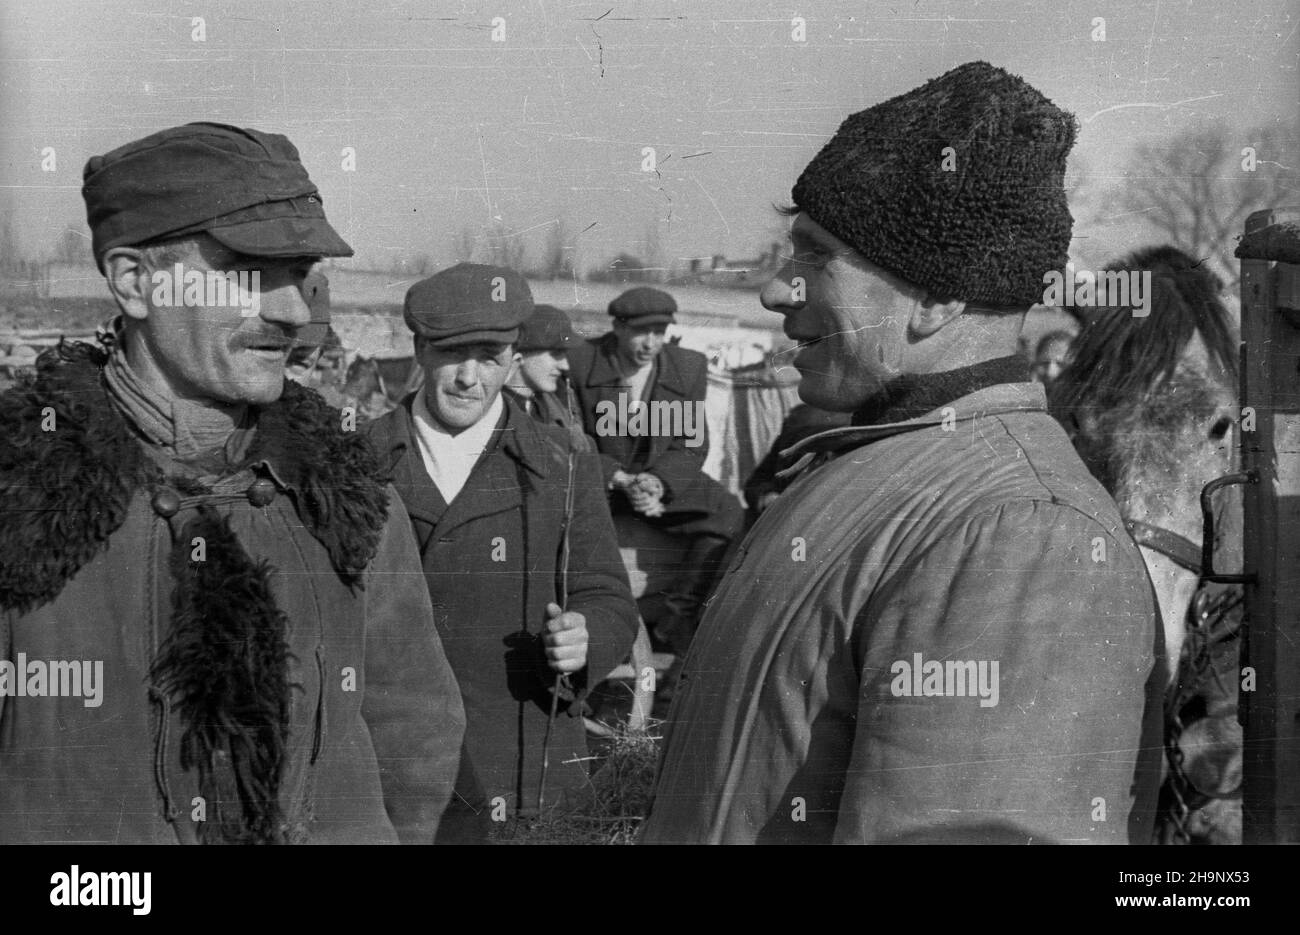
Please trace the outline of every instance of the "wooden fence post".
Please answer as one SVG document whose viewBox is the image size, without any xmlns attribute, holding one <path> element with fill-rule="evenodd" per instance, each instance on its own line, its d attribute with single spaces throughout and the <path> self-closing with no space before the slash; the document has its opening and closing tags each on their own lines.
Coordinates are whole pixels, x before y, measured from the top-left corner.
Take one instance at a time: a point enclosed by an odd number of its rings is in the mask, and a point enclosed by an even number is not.
<svg viewBox="0 0 1300 935">
<path fill-rule="evenodd" d="M 1300 843 L 1300 208 L 1263 210 L 1250 215 L 1236 255 L 1241 259 L 1242 335 L 1245 349 L 1242 382 L 1243 430 L 1253 414 L 1254 431 L 1240 431 L 1244 468 L 1257 474 L 1257 482 L 1245 486 L 1245 567 L 1258 577 L 1245 585 L 1247 623 L 1239 685 L 1239 710 L 1244 729 L 1243 843 Z"/>
</svg>

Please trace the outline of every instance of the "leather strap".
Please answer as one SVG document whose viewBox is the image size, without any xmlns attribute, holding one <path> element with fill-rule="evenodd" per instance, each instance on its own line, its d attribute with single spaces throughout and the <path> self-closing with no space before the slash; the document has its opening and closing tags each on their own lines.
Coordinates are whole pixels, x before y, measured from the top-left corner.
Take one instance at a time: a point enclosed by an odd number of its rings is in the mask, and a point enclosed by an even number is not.
<svg viewBox="0 0 1300 935">
<path fill-rule="evenodd" d="M 1185 569 L 1198 575 L 1202 574 L 1201 557 L 1201 546 L 1192 543 L 1189 539 L 1165 529 L 1141 521 L 1125 519 L 1125 528 L 1136 543 L 1159 552 Z"/>
</svg>

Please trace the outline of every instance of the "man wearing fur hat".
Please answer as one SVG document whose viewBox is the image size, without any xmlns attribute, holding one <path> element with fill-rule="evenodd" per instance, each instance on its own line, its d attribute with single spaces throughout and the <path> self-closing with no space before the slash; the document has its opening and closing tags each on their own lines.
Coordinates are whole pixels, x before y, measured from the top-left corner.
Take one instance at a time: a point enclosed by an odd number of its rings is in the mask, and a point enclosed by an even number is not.
<svg viewBox="0 0 1300 935">
<path fill-rule="evenodd" d="M 424 386 L 368 428 L 409 513 L 420 548 L 437 625 L 463 693 L 466 712 L 466 747 L 480 787 L 462 791 L 467 800 L 481 793 L 494 819 L 532 813 L 557 803 L 565 792 L 587 787 L 586 739 L 577 692 L 599 681 L 626 657 L 635 635 L 636 615 L 605 502 L 596 457 L 575 451 L 565 430 L 533 419 L 501 391 L 517 360 L 515 345 L 535 306 L 527 282 L 516 271 L 464 262 L 412 285 L 405 298 L 404 314 L 424 376 Z M 557 692 L 556 675 L 576 681 Z"/>
<path fill-rule="evenodd" d="M 702 623 L 675 697 L 645 842 L 1147 842 L 1159 768 L 1160 637 L 1150 584 L 1113 503 L 1083 466 L 1015 351 L 1023 314 L 1042 295 L 1044 273 L 1064 267 L 1072 226 L 1062 182 L 1075 122 L 1023 80 L 978 61 L 849 118 L 795 184 L 792 259 L 761 294 L 797 344 L 804 402 L 853 415 L 851 426 L 821 432 L 795 446 L 803 474 L 763 515 L 740 548 Z"/>
<path fill-rule="evenodd" d="M 339 412 L 284 377 L 286 358 L 308 316 L 309 273 L 319 258 L 353 253 L 326 220 L 318 192 L 286 137 L 208 122 L 164 130 L 88 161 L 83 189 L 96 259 L 122 317 L 107 349 L 76 343 L 42 357 L 37 374 L 0 398 L 0 796 L 0 840 L 21 842 L 186 843 L 430 843 L 451 797 L 464 729 L 462 700 L 439 641 L 408 519 L 369 445 Z"/>
</svg>

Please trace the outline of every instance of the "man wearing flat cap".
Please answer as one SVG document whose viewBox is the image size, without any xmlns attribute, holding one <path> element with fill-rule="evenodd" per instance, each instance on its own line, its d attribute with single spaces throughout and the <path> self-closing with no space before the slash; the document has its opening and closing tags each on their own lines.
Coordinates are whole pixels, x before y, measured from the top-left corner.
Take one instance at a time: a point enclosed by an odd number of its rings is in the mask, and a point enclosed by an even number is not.
<svg viewBox="0 0 1300 935">
<path fill-rule="evenodd" d="M 467 718 L 466 748 L 492 818 L 534 814 L 586 785 L 586 740 L 578 693 L 599 681 L 628 655 L 637 619 L 593 456 L 575 452 L 564 429 L 534 420 L 501 391 L 516 361 L 520 329 L 535 311 L 528 284 L 516 271 L 464 262 L 413 285 L 405 297 L 404 313 L 425 385 L 369 428 L 406 507 L 420 548 L 437 626 L 463 693 Z M 547 738 L 553 700 L 559 711 Z M 556 701 L 557 674 L 567 680 Z M 543 791 L 543 760 L 549 753 Z"/>
<path fill-rule="evenodd" d="M 1160 629 L 1143 563 L 1109 497 L 1083 466 L 1015 351 L 1022 318 L 1042 294 L 1045 273 L 1064 267 L 1072 224 L 1062 184 L 1075 121 L 1022 79 L 977 61 L 849 117 L 795 184 L 791 259 L 761 294 L 764 305 L 784 316 L 807 404 L 853 414 L 850 426 L 820 432 L 794 446 L 794 483 L 764 513 L 741 546 L 703 620 L 675 696 L 644 842 L 1148 842 L 1159 768 Z"/>
<path fill-rule="evenodd" d="M 136 843 L 431 843 L 452 793 L 465 725 L 460 694 L 440 644 L 408 519 L 368 443 L 315 394 L 285 380 L 286 356 L 308 318 L 309 273 L 319 258 L 353 253 L 325 219 L 319 194 L 289 140 L 281 135 L 198 122 L 162 131 L 88 161 L 83 189 L 96 259 L 121 314 L 115 339 L 100 347 L 72 343 L 42 356 L 35 375 L 0 398 L 0 794 L 0 841 Z"/>
<path fill-rule="evenodd" d="M 518 360 L 505 388 L 506 395 L 538 421 L 560 427 L 567 433 L 575 450 L 591 453 L 596 451 L 595 443 L 583 430 L 581 419 L 576 412 L 566 377 L 569 371 L 568 351 L 578 342 L 566 314 L 554 306 L 537 304 L 531 316 L 521 325 L 515 348 Z"/>
<path fill-rule="evenodd" d="M 713 590 L 728 548 L 743 526 L 743 511 L 737 499 L 703 471 L 709 445 L 704 410 L 707 381 L 707 361 L 703 354 L 665 342 L 667 325 L 675 322 L 676 302 L 670 294 L 650 287 L 633 287 L 608 305 L 614 328 L 602 337 L 582 342 L 570 351 L 571 383 L 587 434 L 596 440 L 614 516 L 647 524 L 687 542 L 675 591 L 665 596 L 663 613 L 646 606 L 656 637 L 680 655 L 689 643 L 702 604 Z M 669 418 L 644 418 L 645 414 L 666 414 Z M 658 596 L 650 595 L 648 605 L 655 604 Z"/>
</svg>

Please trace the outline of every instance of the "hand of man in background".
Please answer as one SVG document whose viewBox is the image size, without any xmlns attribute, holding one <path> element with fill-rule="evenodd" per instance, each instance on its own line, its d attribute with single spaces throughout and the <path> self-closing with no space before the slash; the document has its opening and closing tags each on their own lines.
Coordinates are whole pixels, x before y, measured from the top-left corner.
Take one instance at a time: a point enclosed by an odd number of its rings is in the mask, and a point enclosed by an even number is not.
<svg viewBox="0 0 1300 935">
<path fill-rule="evenodd" d="M 635 476 L 633 484 L 626 489 L 626 493 L 634 510 L 640 514 L 652 517 L 662 515 L 664 509 L 661 501 L 665 491 L 663 483 L 659 478 L 652 474 L 644 472 Z"/>
</svg>

